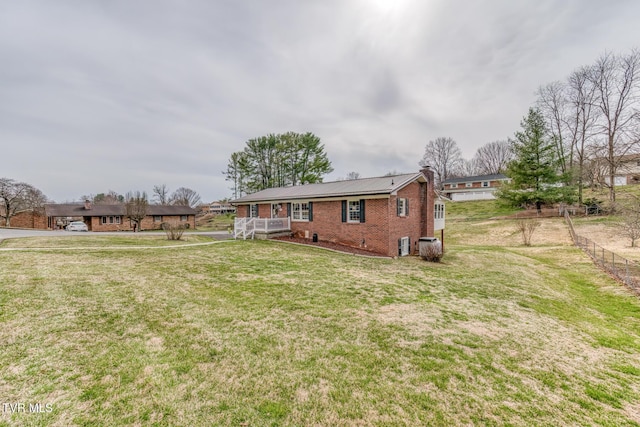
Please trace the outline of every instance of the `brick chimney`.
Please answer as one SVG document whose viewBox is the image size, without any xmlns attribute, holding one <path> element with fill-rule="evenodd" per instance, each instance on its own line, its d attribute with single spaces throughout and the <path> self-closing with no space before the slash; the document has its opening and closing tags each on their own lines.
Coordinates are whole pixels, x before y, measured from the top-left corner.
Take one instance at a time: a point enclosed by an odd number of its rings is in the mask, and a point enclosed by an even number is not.
<svg viewBox="0 0 640 427">
<path fill-rule="evenodd" d="M 431 185 L 433 185 L 435 179 L 435 175 L 434 172 L 429 165 L 426 165 L 419 171 L 427 178 Z"/>
<path fill-rule="evenodd" d="M 89 200 L 85 200 L 84 203 L 84 209 L 87 210 L 91 210 L 92 206 L 91 208 L 91 202 Z"/>
<path fill-rule="evenodd" d="M 435 173 L 427 164 L 419 171 L 425 176 L 427 180 L 425 191 L 426 200 L 424 200 L 426 209 L 423 210 L 423 216 L 421 219 L 421 236 L 432 237 L 434 232 L 434 213 L 436 194 L 434 186 L 435 178 Z"/>
</svg>

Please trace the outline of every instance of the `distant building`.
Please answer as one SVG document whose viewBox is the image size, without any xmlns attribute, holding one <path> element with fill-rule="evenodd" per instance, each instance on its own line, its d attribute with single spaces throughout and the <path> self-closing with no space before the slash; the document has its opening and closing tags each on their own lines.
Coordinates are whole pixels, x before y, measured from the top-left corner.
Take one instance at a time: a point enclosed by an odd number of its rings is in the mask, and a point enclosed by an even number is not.
<svg viewBox="0 0 640 427">
<path fill-rule="evenodd" d="M 208 207 L 208 213 L 219 214 L 236 213 L 236 207 L 231 205 L 230 203 L 218 201 L 216 202 L 212 202 Z"/>
<path fill-rule="evenodd" d="M 508 177 L 502 174 L 494 174 L 490 175 L 471 176 L 447 179 L 443 183 L 443 194 L 453 201 L 482 200 L 486 200 L 495 199 L 495 193 L 501 184 L 511 181 Z"/>
<path fill-rule="evenodd" d="M 640 154 L 631 154 L 618 157 L 614 160 L 618 163 L 614 177 L 614 185 L 616 186 L 636 184 L 640 183 Z M 609 164 L 606 158 L 600 157 L 594 159 L 591 164 L 592 184 L 597 184 L 611 186 L 611 178 L 609 174 Z"/>
</svg>

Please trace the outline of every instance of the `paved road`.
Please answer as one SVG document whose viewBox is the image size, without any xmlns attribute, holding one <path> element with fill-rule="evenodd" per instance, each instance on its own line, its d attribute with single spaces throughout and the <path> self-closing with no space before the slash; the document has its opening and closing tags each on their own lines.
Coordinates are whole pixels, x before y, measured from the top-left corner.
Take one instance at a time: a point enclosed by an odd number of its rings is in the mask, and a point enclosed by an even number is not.
<svg viewBox="0 0 640 427">
<path fill-rule="evenodd" d="M 124 236 L 122 235 L 134 234 L 130 232 L 72 232 L 61 230 L 44 230 L 22 229 L 12 229 L 0 228 L 0 241 L 9 238 L 36 237 L 61 236 L 81 236 L 117 235 Z M 227 239 L 233 237 L 225 231 L 205 231 L 201 232 L 195 231 L 188 234 L 197 234 L 207 236 L 218 239 Z M 164 232 L 160 231 L 158 232 L 144 232 L 144 234 L 164 234 Z"/>
</svg>

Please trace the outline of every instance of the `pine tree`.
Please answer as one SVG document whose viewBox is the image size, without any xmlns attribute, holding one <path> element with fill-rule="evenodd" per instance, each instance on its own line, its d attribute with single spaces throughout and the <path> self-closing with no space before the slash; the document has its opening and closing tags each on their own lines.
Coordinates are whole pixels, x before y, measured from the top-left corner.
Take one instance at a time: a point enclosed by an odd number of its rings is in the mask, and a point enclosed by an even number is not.
<svg viewBox="0 0 640 427">
<path fill-rule="evenodd" d="M 503 186 L 497 193 L 497 197 L 504 202 L 512 206 L 521 207 L 534 204 L 539 213 L 543 204 L 562 202 L 573 202 L 575 195 L 575 189 L 561 184 L 566 180 L 559 172 L 560 168 L 560 159 L 556 157 L 555 143 L 548 133 L 543 116 L 539 110 L 530 108 L 528 115 L 521 122 L 522 131 L 515 133 L 515 140 L 511 141 L 514 158 L 507 166 L 507 176 L 511 179 L 510 183 Z"/>
</svg>

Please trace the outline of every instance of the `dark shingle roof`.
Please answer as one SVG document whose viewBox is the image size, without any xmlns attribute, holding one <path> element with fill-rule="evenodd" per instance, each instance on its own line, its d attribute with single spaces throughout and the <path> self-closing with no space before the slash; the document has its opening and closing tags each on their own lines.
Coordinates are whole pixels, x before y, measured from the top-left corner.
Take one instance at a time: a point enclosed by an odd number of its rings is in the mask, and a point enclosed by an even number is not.
<svg viewBox="0 0 640 427">
<path fill-rule="evenodd" d="M 390 194 L 419 178 L 425 179 L 422 173 L 401 174 L 400 175 L 339 181 L 284 187 L 272 188 L 266 189 L 231 201 L 232 204 L 237 204 L 302 199 L 327 198 L 332 197 L 355 196 L 386 194 Z"/>
<path fill-rule="evenodd" d="M 45 210 L 46 216 L 52 217 L 97 216 L 124 216 L 126 213 L 125 206 L 116 204 L 108 205 L 93 204 L 89 210 L 85 209 L 85 204 L 72 203 L 74 204 L 49 204 L 45 205 Z M 195 215 L 195 210 L 188 206 L 170 205 L 172 206 L 156 205 L 148 205 L 147 215 Z"/>
</svg>

